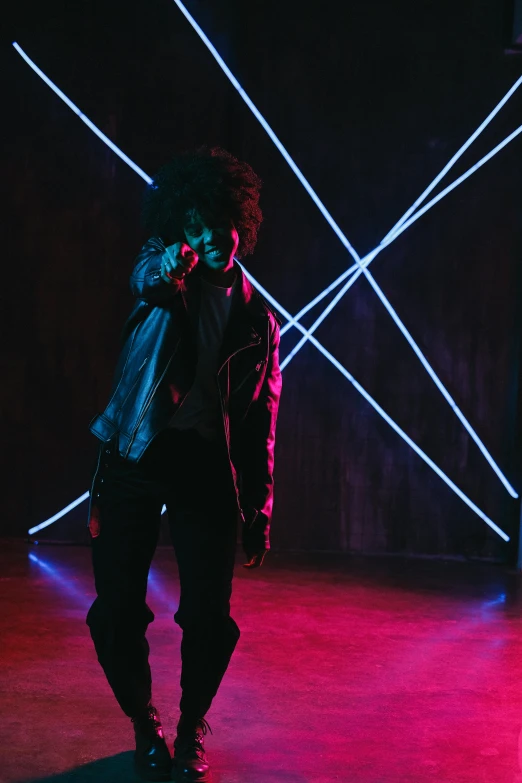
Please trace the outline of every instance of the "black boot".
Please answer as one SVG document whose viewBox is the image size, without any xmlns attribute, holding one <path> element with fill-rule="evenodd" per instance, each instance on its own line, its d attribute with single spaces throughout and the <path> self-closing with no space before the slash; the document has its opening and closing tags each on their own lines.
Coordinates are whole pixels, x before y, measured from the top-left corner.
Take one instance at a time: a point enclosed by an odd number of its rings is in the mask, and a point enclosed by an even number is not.
<svg viewBox="0 0 522 783">
<path fill-rule="evenodd" d="M 202 718 L 194 721 L 188 721 L 182 717 L 178 725 L 177 735 L 174 745 L 174 758 L 172 770 L 174 783 L 211 783 L 212 777 L 210 767 L 206 757 L 203 742 L 208 730 L 212 732 L 206 720 Z"/>
<path fill-rule="evenodd" d="M 170 780 L 172 760 L 164 737 L 161 722 L 157 711 L 150 703 L 143 713 L 133 718 L 136 746 L 134 758 L 136 770 L 140 776 L 149 781 L 166 781 Z"/>
</svg>

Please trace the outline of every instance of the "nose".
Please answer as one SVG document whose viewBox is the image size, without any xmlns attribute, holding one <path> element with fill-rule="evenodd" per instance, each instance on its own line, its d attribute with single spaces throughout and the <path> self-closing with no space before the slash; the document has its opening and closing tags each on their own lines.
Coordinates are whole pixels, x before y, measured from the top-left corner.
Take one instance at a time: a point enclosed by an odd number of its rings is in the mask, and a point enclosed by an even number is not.
<svg viewBox="0 0 522 783">
<path fill-rule="evenodd" d="M 207 227 L 204 231 L 203 237 L 205 245 L 209 246 L 210 245 L 212 244 L 215 233 L 215 231 L 213 228 L 209 228 Z"/>
</svg>

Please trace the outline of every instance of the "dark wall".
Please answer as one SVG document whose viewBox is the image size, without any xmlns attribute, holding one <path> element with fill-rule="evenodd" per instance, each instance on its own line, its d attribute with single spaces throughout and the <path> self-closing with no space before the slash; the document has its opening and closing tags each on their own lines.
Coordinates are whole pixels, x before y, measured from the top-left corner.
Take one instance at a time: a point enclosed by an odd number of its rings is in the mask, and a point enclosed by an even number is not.
<svg viewBox="0 0 522 783">
<path fill-rule="evenodd" d="M 522 72 L 522 59 L 503 55 L 504 9 L 496 0 L 388 1 L 304 0 L 206 3 L 186 2 L 361 255 L 372 249 L 487 115 Z M 105 404 L 118 348 L 119 332 L 132 303 L 127 278 L 143 237 L 138 219 L 144 182 L 105 147 L 29 68 L 5 40 L 2 50 L 2 88 L 9 121 L 3 124 L 3 181 L 7 188 L 2 303 L 5 367 L 1 389 L 4 442 L 2 534 L 19 535 L 87 490 L 96 444 L 87 423 Z M 200 143 L 220 144 L 248 160 L 264 179 L 264 223 L 255 255 L 244 260 L 248 270 L 294 314 L 353 262 L 279 153 L 171 0 L 125 3 L 51 3 L 20 3 L 12 14 L 11 35 L 78 106 L 150 175 L 175 151 Z M 273 546 L 282 548 L 508 556 L 511 552 L 378 415 L 343 376 L 308 343 L 286 369 L 278 435 Z M 518 370 L 521 140 L 515 141 L 414 225 L 377 258 L 370 269 L 448 389 L 511 480 L 520 486 L 514 448 Z M 413 439 L 483 511 L 516 538 L 518 509 L 418 362 L 366 280 L 361 277 L 315 334 Z M 467 169 L 521 123 L 522 87 L 442 183 L 442 187 Z M 80 540 L 85 533 L 79 512 L 45 533 Z M 293 329 L 282 340 L 282 358 L 296 344 L 299 335 Z M 303 320 L 309 326 L 322 309 L 320 305 Z"/>
</svg>

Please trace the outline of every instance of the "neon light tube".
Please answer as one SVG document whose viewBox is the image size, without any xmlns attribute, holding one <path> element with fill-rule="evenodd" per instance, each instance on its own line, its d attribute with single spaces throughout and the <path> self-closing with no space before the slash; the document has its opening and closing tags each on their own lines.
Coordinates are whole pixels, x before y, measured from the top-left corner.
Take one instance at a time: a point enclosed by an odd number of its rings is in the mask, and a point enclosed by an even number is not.
<svg viewBox="0 0 522 783">
<path fill-rule="evenodd" d="M 32 528 L 28 531 L 28 535 L 32 535 L 47 527 L 65 515 L 88 498 L 90 493 L 87 491 L 74 501 L 45 521 Z"/>
<path fill-rule="evenodd" d="M 477 129 L 453 156 L 447 164 L 418 198 L 386 235 L 383 241 L 387 240 L 391 236 L 395 233 L 415 210 L 433 190 L 446 174 L 489 124 L 496 115 L 512 96 L 522 83 L 522 76 L 521 76 Z"/>
<path fill-rule="evenodd" d="M 254 104 L 201 28 L 180 0 L 173 0 L 210 52 L 238 93 L 259 122 L 282 155 L 296 176 L 321 212 L 344 246 L 356 261 L 361 259 L 353 247 L 317 194 L 296 164 L 284 146 L 261 113 Z"/>
<path fill-rule="evenodd" d="M 342 364 L 313 337 L 311 330 L 307 331 L 301 324 L 295 325 L 305 336 L 344 376 L 382 417 L 396 433 L 400 435 L 405 441 L 435 472 L 457 495 L 464 502 L 506 542 L 510 540 L 508 535 L 503 531 L 468 498 L 457 486 L 399 426 L 391 418 L 384 410 L 355 379 Z M 244 270 L 247 277 L 254 284 L 273 306 L 277 308 L 286 318 L 286 311 L 262 286 L 258 285 L 252 276 Z"/>
<path fill-rule="evenodd" d="M 510 540 L 508 535 L 503 531 L 468 498 L 458 487 L 428 456 L 391 418 L 384 410 L 340 363 L 336 358 L 325 349 L 300 323 L 296 325 L 312 343 L 352 384 L 392 428 L 435 472 L 455 493 L 464 502 L 492 529 L 506 542 Z M 30 535 L 49 525 L 81 503 L 90 495 L 88 491 L 53 517 L 28 531 Z M 264 287 L 260 285 L 246 269 L 241 265 L 246 276 L 267 299 L 273 305 L 287 318 L 291 317 L 287 310 L 274 299 Z M 289 362 L 280 364 L 282 369 Z M 162 515 L 166 510 L 166 506 L 162 507 Z"/>
<path fill-rule="evenodd" d="M 518 135 L 522 130 L 521 126 L 487 155 L 439 194 L 409 220 L 402 223 L 401 227 L 393 233 L 390 232 L 377 248 L 362 259 L 355 253 L 356 264 L 359 268 L 342 291 L 344 295 L 361 273 L 365 274 L 384 305 L 420 360 L 426 370 L 482 453 L 486 460 L 512 497 L 517 498 L 518 494 L 504 475 L 486 447 L 444 386 L 382 291 L 377 285 L 373 277 L 365 269 L 382 249 L 387 246 L 423 214 L 448 193 L 473 173 Z M 30 66 L 101 139 L 150 184 L 152 180 L 126 156 L 103 134 L 92 123 L 34 63 L 16 43 L 12 44 Z M 314 199 L 323 213 L 325 209 L 285 149 L 244 91 L 239 87 L 241 94 L 265 127 L 284 156 Z M 307 311 L 337 286 L 339 281 L 346 278 L 353 271 L 353 266 L 319 295 L 282 329 L 282 335 Z M 237 82 L 201 29 L 189 14 L 187 18 L 193 21 L 206 44 L 212 47 L 212 52 L 229 77 L 233 79 L 235 87 Z M 306 338 L 298 343 L 286 360 L 288 364 L 306 342 Z M 497 112 L 522 81 L 522 76 L 497 108 Z M 334 309 L 331 303 L 314 328 Z M 344 244 L 349 250 L 351 246 L 346 238 Z M 342 298 L 338 295 L 334 300 L 335 304 Z M 335 224 L 338 237 L 340 228 Z M 182 4 L 174 0 L 181 8 Z M 446 170 L 450 168 L 449 163 Z"/>
<path fill-rule="evenodd" d="M 512 141 L 522 133 L 522 126 L 520 126 L 482 158 L 431 200 L 409 220 L 402 222 L 399 228 L 392 235 L 390 231 L 377 247 L 360 260 L 360 265 L 356 263 L 344 272 L 293 317 L 289 321 L 281 330 L 281 336 L 310 310 L 333 290 L 351 274 L 355 273 L 352 283 L 362 274 L 362 267 L 366 268 L 383 249 L 391 244 L 408 228 L 453 190 L 468 178 Z"/>
<path fill-rule="evenodd" d="M 366 268 L 373 260 L 381 249 L 392 243 L 403 232 L 436 203 L 475 172 L 522 132 L 522 125 L 518 128 L 478 162 L 433 199 L 423 208 L 401 226 L 395 234 L 391 235 L 377 248 L 361 260 L 361 266 L 318 318 L 308 332 L 313 333 L 353 284 L 363 272 L 384 306 L 410 345 L 419 360 L 453 411 L 481 452 L 486 460 L 508 492 L 514 498 L 518 498 L 518 494 L 514 488 L 502 472 L 483 442 L 464 415 L 447 389 L 440 380 L 418 345 L 371 274 Z M 306 342 L 307 337 L 303 337 L 296 345 L 291 352 L 285 359 L 285 366 L 292 360 Z M 296 316 L 287 326 L 296 325 Z"/>
<path fill-rule="evenodd" d="M 50 520 L 48 520 L 44 523 L 41 523 L 41 525 L 31 529 L 29 532 L 38 530 L 50 524 L 54 521 L 61 516 L 63 516 L 69 510 L 80 503 L 83 499 L 87 498 L 89 493 L 86 493 L 80 498 L 72 504 L 71 504 L 65 509 L 57 515 Z M 304 329 L 301 324 L 295 323 L 297 324 L 295 324 L 298 329 L 303 332 L 303 334 L 307 336 L 307 339 L 310 339 L 315 346 L 317 347 L 321 345 L 316 339 L 312 337 L 311 333 Z M 337 360 L 332 361 L 334 358 L 326 350 L 321 346 L 319 349 L 323 354 L 325 356 L 331 360 L 334 365 L 335 366 L 339 369 L 339 367 L 343 367 L 337 361 Z M 293 320 L 289 313 L 277 303 L 274 301 L 273 297 L 269 297 L 271 301 L 273 301 L 275 305 L 279 310 L 281 312 L 290 320 Z M 379 412 L 385 413 L 375 401 L 372 402 L 376 403 L 372 406 Z M 414 449 L 418 454 L 422 456 L 424 454 L 415 443 L 415 447 Z M 454 485 L 453 484 L 449 478 L 445 477 L 444 479 L 448 485 L 449 486 L 453 488 Z M 393 421 L 393 427 L 400 435 L 402 431 Z M 371 251 L 373 252 L 369 254 L 370 255 L 364 258 L 368 259 L 369 257 L 374 258 L 378 251 Z M 345 368 L 343 368 L 344 370 L 343 374 L 349 379 L 352 377 Z M 74 105 L 67 99 L 66 102 L 71 108 L 75 107 L 74 108 L 75 111 L 79 112 Z M 106 140 L 106 144 L 108 142 L 107 137 L 106 137 L 100 132 L 101 133 L 97 134 L 102 140 Z M 464 499 L 467 497 L 457 488 L 456 489 L 458 490 L 457 494 Z M 474 504 L 468 499 L 465 500 L 470 507 L 474 509 Z M 406 440 L 409 444 L 409 445 L 413 444 L 413 440 L 412 442 L 404 432 L 404 434 Z M 36 69 L 36 65 L 35 68 L 34 68 L 38 74 L 42 76 L 42 79 L 45 75 L 39 70 L 41 69 Z M 480 516 L 485 520 L 483 521 L 487 521 L 489 518 L 485 516 L 481 511 L 479 515 Z M 356 387 L 359 391 L 363 388 L 353 379 L 354 383 L 354 385 L 357 384 Z M 427 456 L 428 455 L 424 455 L 425 457 L 425 461 L 432 466 L 431 461 Z M 388 417 L 387 413 L 386 416 L 383 416 L 388 423 L 392 422 L 392 420 Z M 52 84 L 49 79 L 48 81 L 46 76 L 44 80 L 50 87 Z M 256 286 L 266 294 L 267 296 L 268 292 L 264 289 L 262 289 L 262 287 L 258 285 Z M 358 256 L 357 255 L 356 260 L 358 265 L 361 266 L 361 262 Z M 316 319 L 320 322 L 319 323 L 327 316 L 325 315 L 319 317 L 319 319 Z M 341 295 L 337 294 L 336 300 L 335 304 L 340 299 L 342 294 Z M 365 398 L 369 401 L 373 399 L 369 395 Z M 32 63 L 33 62 L 29 60 L 29 58 L 24 57 L 28 63 Z M 123 160 L 127 160 L 126 159 L 127 156 L 123 156 L 123 152 L 121 156 Z M 442 477 L 446 476 L 440 471 L 439 475 Z M 136 171 L 137 171 L 137 167 L 134 166 L 130 166 Z M 112 150 L 113 148 L 112 143 L 108 144 Z M 253 282 L 255 285 L 256 283 L 254 279 L 249 276 Z M 315 328 L 317 328 L 318 323 L 316 322 Z M 391 239 L 387 244 L 391 243 Z M 438 467 L 436 472 L 440 470 Z M 147 178 L 146 181 L 147 181 L 151 178 Z M 490 524 L 491 520 L 490 521 L 486 523 Z M 56 94 L 58 94 L 62 91 L 58 91 L 58 93 Z M 144 178 L 148 176 L 144 175 Z M 365 393 L 364 391 L 365 395 L 367 395 L 366 391 Z M 349 282 L 351 286 L 351 282 L 349 281 Z M 369 263 L 369 260 L 366 262 Z M 332 305 L 332 307 L 334 306 L 336 305 Z M 504 536 L 507 534 L 503 534 Z M 17 46 L 16 43 L 15 46 Z M 141 171 L 141 169 L 138 170 Z M 403 230 L 405 230 L 404 227 Z M 432 464 L 435 465 L 435 463 Z M 494 525 L 494 523 L 491 524 Z M 58 89 L 57 87 L 56 90 Z M 328 312 L 330 311 L 329 309 Z"/>
<path fill-rule="evenodd" d="M 495 532 L 506 542 L 510 540 L 509 536 L 500 528 L 487 516 L 482 512 L 480 508 L 463 493 L 459 488 L 428 456 L 391 418 L 384 410 L 364 389 L 346 369 L 311 335 L 309 339 L 315 346 L 352 384 L 382 417 L 396 433 L 400 435 L 403 439 L 434 471 L 455 493 L 472 510 Z"/>
<path fill-rule="evenodd" d="M 13 46 L 27 63 L 37 74 L 66 104 L 102 141 L 150 185 L 152 183 L 152 179 L 126 155 L 96 126 L 79 109 L 36 65 L 16 42 L 13 42 Z"/>
<path fill-rule="evenodd" d="M 208 49 L 225 74 L 281 153 L 342 243 L 348 250 L 365 275 L 426 370 L 483 455 L 512 498 L 518 498 L 518 494 L 501 470 L 472 426 L 460 410 L 418 346 L 393 307 L 379 287 L 378 292 L 373 276 L 364 269 L 377 254 L 377 252 L 363 265 L 360 258 L 349 241 L 317 195 L 273 130 L 248 96 L 204 32 L 180 0 L 174 1 Z M 392 242 L 413 220 L 408 223 L 407 218 L 435 187 L 461 156 L 483 131 L 522 83 L 522 75 L 495 108 L 431 183 L 381 242 L 378 252 Z M 287 363 L 294 357 L 306 342 L 306 336 L 294 348 L 290 356 L 286 358 Z M 315 298 L 314 304 L 336 287 L 334 282 L 326 292 Z M 291 319 L 285 327 L 285 331 L 297 322 L 297 317 Z M 354 275 L 344 293 L 351 287 L 359 275 Z M 469 171 L 473 173 L 486 160 Z M 334 308 L 330 305 L 327 309 L 327 314 Z M 336 297 L 335 302 L 339 302 L 341 297 Z M 437 200 L 432 200 L 431 207 Z M 351 270 L 344 274 L 351 274 Z M 301 310 L 299 317 L 303 315 Z"/>
</svg>

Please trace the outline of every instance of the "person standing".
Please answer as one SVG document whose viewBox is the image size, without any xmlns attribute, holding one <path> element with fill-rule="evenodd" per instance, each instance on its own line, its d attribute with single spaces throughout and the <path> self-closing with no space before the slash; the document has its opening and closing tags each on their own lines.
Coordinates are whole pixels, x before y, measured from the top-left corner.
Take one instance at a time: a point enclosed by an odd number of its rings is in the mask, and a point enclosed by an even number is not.
<svg viewBox="0 0 522 783">
<path fill-rule="evenodd" d="M 258 202 L 261 182 L 250 166 L 220 148 L 202 148 L 176 156 L 160 170 L 146 196 L 143 219 L 150 236 L 136 260 L 130 283 L 137 301 L 126 323 L 110 399 L 104 411 L 94 418 L 89 428 L 101 441 L 92 480 L 89 519 L 96 598 L 88 612 L 87 622 L 101 666 L 121 708 L 133 723 L 136 743 L 135 762 L 138 772 L 147 780 L 211 781 L 211 772 L 203 741 L 210 726 L 205 719 L 241 634 L 229 611 L 239 520 L 248 569 L 261 567 L 268 548 L 272 512 L 275 432 L 282 383 L 278 358 L 280 319 L 249 282 L 236 259 L 253 252 L 262 215 Z M 154 616 L 146 602 L 147 577 L 157 542 L 163 503 L 167 507 L 170 531 L 179 570 L 181 600 L 174 618 L 182 630 L 180 715 L 172 760 L 152 698 L 146 629 Z"/>
</svg>

